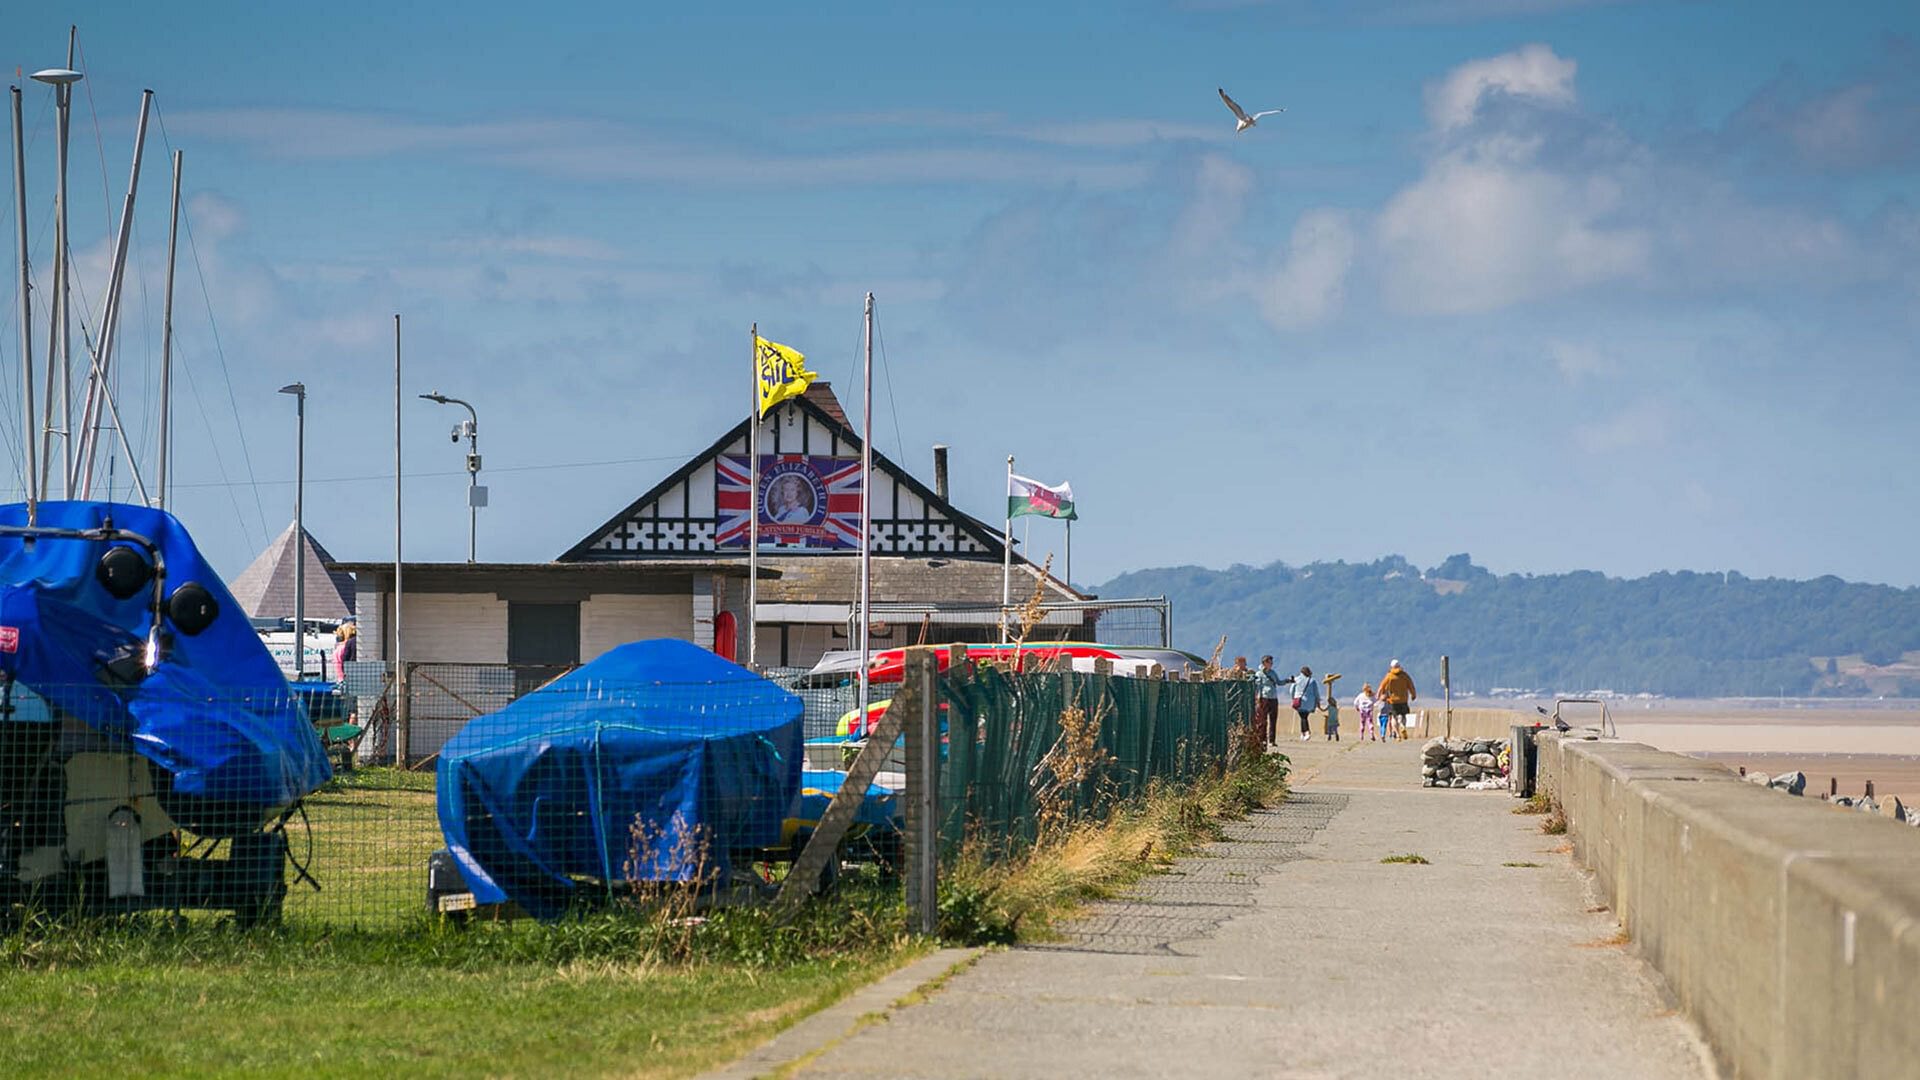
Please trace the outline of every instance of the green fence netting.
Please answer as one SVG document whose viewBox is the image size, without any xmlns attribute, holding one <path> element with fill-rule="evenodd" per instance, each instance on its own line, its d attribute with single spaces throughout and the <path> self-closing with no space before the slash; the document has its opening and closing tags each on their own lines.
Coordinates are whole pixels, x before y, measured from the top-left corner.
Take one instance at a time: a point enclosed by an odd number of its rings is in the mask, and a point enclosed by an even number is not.
<svg viewBox="0 0 1920 1080">
<path fill-rule="evenodd" d="M 1154 783 L 1184 783 L 1228 760 L 1231 735 L 1253 712 L 1253 684 L 1245 680 L 1183 682 L 1076 672 L 1010 673 L 994 666 L 941 679 L 941 706 L 947 731 L 945 760 L 939 788 L 943 847 L 973 846 L 990 859 L 1030 846 L 1047 823 L 1098 820 L 1125 802 L 1143 796 Z"/>
</svg>

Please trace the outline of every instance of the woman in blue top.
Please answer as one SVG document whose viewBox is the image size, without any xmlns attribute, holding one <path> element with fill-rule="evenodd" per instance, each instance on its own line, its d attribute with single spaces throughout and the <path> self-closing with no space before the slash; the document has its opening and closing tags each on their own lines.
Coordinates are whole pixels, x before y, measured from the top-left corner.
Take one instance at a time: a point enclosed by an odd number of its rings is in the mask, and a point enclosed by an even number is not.
<svg viewBox="0 0 1920 1080">
<path fill-rule="evenodd" d="M 1310 740 L 1309 721 L 1311 714 L 1319 708 L 1321 699 L 1318 683 L 1313 678 L 1310 668 L 1304 665 L 1300 670 L 1300 675 L 1294 682 L 1293 706 L 1299 717 L 1301 740 Z"/>
</svg>

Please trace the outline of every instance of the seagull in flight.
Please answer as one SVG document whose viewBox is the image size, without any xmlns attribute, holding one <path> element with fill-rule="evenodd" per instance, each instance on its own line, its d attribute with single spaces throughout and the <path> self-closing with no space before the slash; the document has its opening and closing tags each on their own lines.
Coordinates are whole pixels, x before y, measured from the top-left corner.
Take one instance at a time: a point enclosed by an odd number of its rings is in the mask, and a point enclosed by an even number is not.
<svg viewBox="0 0 1920 1080">
<path fill-rule="evenodd" d="M 1236 134 L 1255 126 L 1260 118 L 1284 112 L 1284 108 L 1261 111 L 1250 115 L 1243 110 L 1240 105 L 1231 98 L 1224 89 L 1220 88 L 1218 92 L 1222 100 L 1237 119 Z"/>
</svg>

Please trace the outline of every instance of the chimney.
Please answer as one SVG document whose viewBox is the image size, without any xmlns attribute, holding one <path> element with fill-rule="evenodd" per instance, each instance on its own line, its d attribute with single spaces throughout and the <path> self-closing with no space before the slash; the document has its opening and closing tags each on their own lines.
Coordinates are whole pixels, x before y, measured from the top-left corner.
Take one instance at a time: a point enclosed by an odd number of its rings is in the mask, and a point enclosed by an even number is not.
<svg viewBox="0 0 1920 1080">
<path fill-rule="evenodd" d="M 943 444 L 936 444 L 933 448 L 934 474 L 935 491 L 941 500 L 949 502 L 948 457 L 948 447 Z"/>
</svg>

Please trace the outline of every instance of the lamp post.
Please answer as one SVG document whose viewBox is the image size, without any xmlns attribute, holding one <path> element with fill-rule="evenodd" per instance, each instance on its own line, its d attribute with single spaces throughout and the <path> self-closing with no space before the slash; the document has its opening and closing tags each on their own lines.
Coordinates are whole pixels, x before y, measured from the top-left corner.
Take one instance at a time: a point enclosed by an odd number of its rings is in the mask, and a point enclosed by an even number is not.
<svg viewBox="0 0 1920 1080">
<path fill-rule="evenodd" d="M 295 682 L 304 678 L 304 560 L 305 552 L 303 518 L 304 452 L 304 408 L 306 393 L 304 383 L 296 382 L 280 388 L 279 393 L 293 395 L 296 400 L 296 480 L 294 518 L 295 544 L 295 587 L 294 612 L 296 647 Z"/>
<path fill-rule="evenodd" d="M 469 419 L 454 426 L 450 438 L 457 445 L 464 435 L 470 445 L 466 458 L 466 466 L 469 477 L 468 499 L 469 513 L 469 543 L 468 564 L 476 563 L 477 509 L 487 504 L 487 489 L 476 484 L 481 465 L 481 458 L 477 444 L 477 413 L 471 404 L 463 400 L 446 396 L 437 392 L 417 395 L 422 399 L 441 404 L 452 404 L 464 407 L 469 412 Z"/>
</svg>

